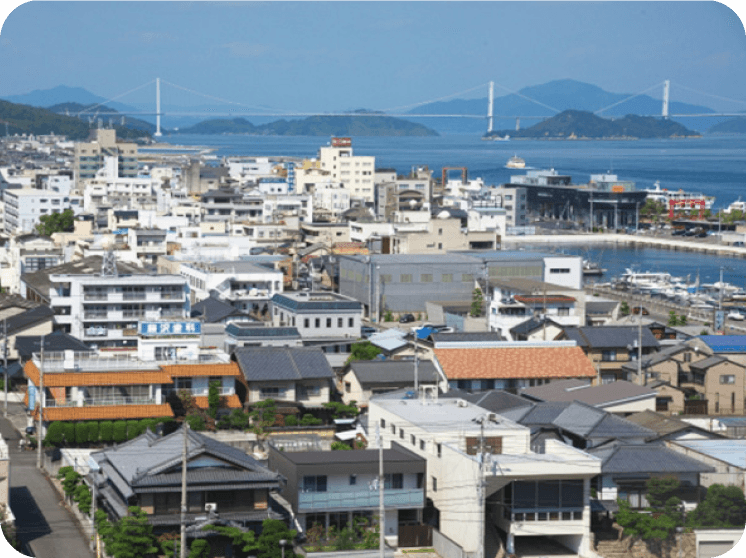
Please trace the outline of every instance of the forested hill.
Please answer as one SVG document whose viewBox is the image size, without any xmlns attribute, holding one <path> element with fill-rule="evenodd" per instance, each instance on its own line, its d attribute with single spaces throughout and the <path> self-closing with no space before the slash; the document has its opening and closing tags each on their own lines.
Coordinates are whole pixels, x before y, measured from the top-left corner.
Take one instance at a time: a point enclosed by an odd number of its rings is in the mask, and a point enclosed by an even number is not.
<svg viewBox="0 0 746 558">
<path fill-rule="evenodd" d="M 501 136 L 509 135 L 511 139 L 515 138 L 548 139 L 626 139 L 649 138 L 694 137 L 700 136 L 699 132 L 691 131 L 682 125 L 670 120 L 664 120 L 659 118 L 630 115 L 612 120 L 602 118 L 590 112 L 573 110 L 566 110 L 555 116 L 523 130 L 504 130 L 493 132 L 491 136 Z"/>
<path fill-rule="evenodd" d="M 206 134 L 294 135 L 301 136 L 439 136 L 437 132 L 424 126 L 397 118 L 380 116 L 351 116 L 317 116 L 291 121 L 281 120 L 257 126 L 243 118 L 206 120 L 188 128 L 181 129 L 179 133 Z"/>
<path fill-rule="evenodd" d="M 8 134 L 28 134 L 39 135 L 53 133 L 59 135 L 64 135 L 73 140 L 83 140 L 88 138 L 91 127 L 87 119 L 83 120 L 75 117 L 58 114 L 49 110 L 0 100 L 0 129 L 4 128 L 7 122 Z M 114 125 L 118 139 L 132 139 L 149 136 L 149 132 Z"/>
</svg>

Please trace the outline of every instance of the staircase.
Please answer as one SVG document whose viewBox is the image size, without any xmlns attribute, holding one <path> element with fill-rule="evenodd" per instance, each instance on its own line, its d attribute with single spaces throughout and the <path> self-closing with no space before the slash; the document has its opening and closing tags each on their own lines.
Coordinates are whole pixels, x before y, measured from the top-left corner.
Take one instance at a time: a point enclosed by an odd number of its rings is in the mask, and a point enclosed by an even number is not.
<svg viewBox="0 0 746 558">
<path fill-rule="evenodd" d="M 595 551 L 604 558 L 631 558 L 632 554 L 629 548 L 630 540 L 618 540 L 620 532 L 613 528 L 613 530 L 594 533 L 595 537 Z"/>
</svg>

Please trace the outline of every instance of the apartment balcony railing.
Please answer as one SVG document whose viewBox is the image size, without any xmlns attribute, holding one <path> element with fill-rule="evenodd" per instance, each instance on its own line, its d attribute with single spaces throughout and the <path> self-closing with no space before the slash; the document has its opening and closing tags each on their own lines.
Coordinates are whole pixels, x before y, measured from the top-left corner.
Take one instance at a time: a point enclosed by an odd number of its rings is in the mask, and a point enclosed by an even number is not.
<svg viewBox="0 0 746 558">
<path fill-rule="evenodd" d="M 366 487 L 359 491 L 333 492 L 298 492 L 298 503 L 299 511 L 342 509 L 376 508 L 379 504 L 378 490 L 372 491 Z M 384 494 L 384 505 L 388 507 L 407 508 L 424 506 L 424 489 L 385 489 Z"/>
<path fill-rule="evenodd" d="M 96 372 L 115 371 L 158 370 L 160 364 L 171 361 L 159 358 L 157 362 L 140 360 L 136 355 L 124 354 L 114 354 L 103 356 L 96 352 L 75 352 L 72 359 L 65 359 L 65 352 L 55 351 L 45 351 L 43 363 L 40 358 L 40 353 L 34 353 L 32 358 L 37 367 L 42 366 L 45 373 L 80 371 L 91 371 Z M 217 363 L 225 363 L 226 359 L 219 353 L 207 353 L 199 355 L 197 359 L 190 359 L 189 362 L 194 364 Z"/>
<path fill-rule="evenodd" d="M 191 388 L 189 389 L 170 388 L 162 390 L 164 398 L 171 395 L 178 395 L 185 392 L 192 396 L 207 396 L 209 393 L 209 388 Z M 231 387 L 221 387 L 217 389 L 220 396 L 229 396 L 235 394 L 235 389 Z"/>
<path fill-rule="evenodd" d="M 79 407 L 102 406 L 137 405 L 142 405 L 159 404 L 155 398 L 145 397 L 114 396 L 102 398 L 86 398 L 82 400 L 68 400 L 63 402 L 59 402 L 48 397 L 45 403 L 45 407 Z"/>
<path fill-rule="evenodd" d="M 84 293 L 84 300 L 89 301 L 104 301 L 108 300 L 108 294 L 104 293 Z"/>
<path fill-rule="evenodd" d="M 582 508 L 572 507 L 574 508 L 533 508 L 529 509 L 517 508 L 511 508 L 506 505 L 503 509 L 503 517 L 513 522 L 555 521 L 583 521 L 583 512 Z"/>
</svg>

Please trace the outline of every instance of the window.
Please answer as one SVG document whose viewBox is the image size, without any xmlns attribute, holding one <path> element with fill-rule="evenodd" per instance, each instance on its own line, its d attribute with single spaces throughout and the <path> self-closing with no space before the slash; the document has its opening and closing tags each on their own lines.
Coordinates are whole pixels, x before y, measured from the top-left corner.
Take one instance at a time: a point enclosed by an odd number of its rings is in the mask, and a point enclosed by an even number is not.
<svg viewBox="0 0 746 558">
<path fill-rule="evenodd" d="M 440 228 L 438 230 L 438 235 L 442 235 L 443 234 L 443 230 L 444 229 Z"/>
<path fill-rule="evenodd" d="M 555 269 L 550 269 L 550 274 L 569 274 L 571 269 L 567 268 L 557 268 Z"/>
<path fill-rule="evenodd" d="M 557 310 L 558 316 L 569 316 L 570 314 L 570 309 L 566 307 L 559 307 Z"/>
<path fill-rule="evenodd" d="M 428 283 L 432 282 L 433 278 L 433 274 L 421 274 L 420 277 L 420 282 L 424 283 Z"/>
<path fill-rule="evenodd" d="M 386 423 L 385 419 L 381 418 L 380 420 L 380 424 L 381 428 L 385 428 L 386 424 Z"/>
<path fill-rule="evenodd" d="M 451 283 L 453 279 L 453 275 L 451 274 L 442 274 L 442 276 L 441 281 L 444 283 Z M 441 245 L 439 245 L 439 248 L 443 246 Z"/>
<path fill-rule="evenodd" d="M 473 282 L 474 280 L 474 275 L 472 274 L 462 274 L 461 280 L 463 281 L 461 282 Z"/>
<path fill-rule="evenodd" d="M 391 426 L 392 435 L 393 434 L 397 433 L 396 432 L 396 427 L 393 423 Z"/>
<path fill-rule="evenodd" d="M 354 327 L 354 318 L 352 317 L 351 316 L 348 320 L 348 327 Z"/>
<path fill-rule="evenodd" d="M 305 318 L 304 321 L 304 328 L 309 328 L 310 326 L 310 320 L 309 318 Z"/>
<path fill-rule="evenodd" d="M 400 277 L 400 282 L 403 283 L 411 283 L 412 281 L 412 274 L 401 274 Z"/>
<path fill-rule="evenodd" d="M 315 328 L 320 328 L 320 318 L 315 318 Z"/>
<path fill-rule="evenodd" d="M 439 457 L 443 456 L 442 455 L 442 446 L 439 442 L 437 445 L 436 443 L 437 455 Z"/>
<path fill-rule="evenodd" d="M 355 485 L 357 484 L 356 480 L 357 481 L 356 475 L 352 474 L 354 475 L 350 475 L 349 480 L 349 485 Z"/>
<path fill-rule="evenodd" d="M 424 478 L 424 473 L 417 473 L 416 484 L 417 489 L 423 488 Z"/>
<path fill-rule="evenodd" d="M 410 435 L 410 440 L 412 445 L 415 446 L 416 446 L 416 437 L 414 435 Z"/>
<path fill-rule="evenodd" d="M 345 391 L 346 393 L 350 393 L 351 391 L 351 383 L 349 382 L 345 382 Z M 385 426 L 385 424 L 382 424 L 382 426 Z M 382 423 L 384 422 L 382 418 Z"/>
<path fill-rule="evenodd" d="M 338 328 L 342 328 L 343 326 L 343 318 L 338 318 L 337 322 L 337 326 Z"/>
<path fill-rule="evenodd" d="M 438 249 L 441 250 L 443 249 L 443 245 L 442 243 L 438 243 Z"/>
<path fill-rule="evenodd" d="M 431 477 L 432 483 L 432 488 L 433 492 L 437 492 L 437 478 L 433 476 Z"/>
<path fill-rule="evenodd" d="M 420 440 L 420 450 L 423 450 L 423 452 L 426 448 L 426 442 L 424 440 Z"/>
<path fill-rule="evenodd" d="M 684 362 L 688 363 L 691 362 L 692 357 L 691 353 L 688 352 L 684 354 Z"/>
<path fill-rule="evenodd" d="M 327 328 L 331 328 L 332 326 L 332 318 L 327 318 L 326 321 L 326 326 Z"/>
<path fill-rule="evenodd" d="M 720 375 L 720 384 L 735 384 L 735 375 Z"/>
<path fill-rule="evenodd" d="M 384 489 L 403 489 L 403 474 L 399 473 L 395 473 L 393 474 L 384 474 Z"/>
<path fill-rule="evenodd" d="M 303 481 L 303 492 L 327 492 L 327 475 L 319 475 L 317 476 L 304 476 Z"/>
<path fill-rule="evenodd" d="M 602 352 L 602 359 L 600 359 L 604 362 L 613 362 L 617 360 L 617 355 L 615 350 L 605 350 L 603 351 Z"/>
<path fill-rule="evenodd" d="M 404 439 L 404 430 L 400 428 L 399 432 L 400 438 L 400 439 Z"/>
</svg>

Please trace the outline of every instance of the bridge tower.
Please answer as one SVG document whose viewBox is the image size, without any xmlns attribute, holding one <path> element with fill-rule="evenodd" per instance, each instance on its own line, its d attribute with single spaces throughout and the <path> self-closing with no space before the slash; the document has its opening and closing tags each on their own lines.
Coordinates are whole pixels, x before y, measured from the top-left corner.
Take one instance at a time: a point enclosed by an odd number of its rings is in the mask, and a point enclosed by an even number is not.
<svg viewBox="0 0 746 558">
<path fill-rule="evenodd" d="M 518 115 L 516 118 L 516 124 L 515 129 L 516 131 L 520 131 L 520 118 Z"/>
<path fill-rule="evenodd" d="M 494 91 L 494 82 L 490 80 L 489 85 L 488 115 L 488 128 L 487 132 L 490 133 L 493 131 L 493 113 Z"/>
<path fill-rule="evenodd" d="M 156 131 L 154 134 L 155 137 L 159 137 L 162 136 L 161 129 L 161 118 L 160 95 L 160 78 L 156 78 Z"/>
<path fill-rule="evenodd" d="M 669 116 L 669 98 L 670 84 L 670 80 L 665 80 L 664 83 L 663 97 L 662 112 L 662 117 L 667 120 Z"/>
</svg>

